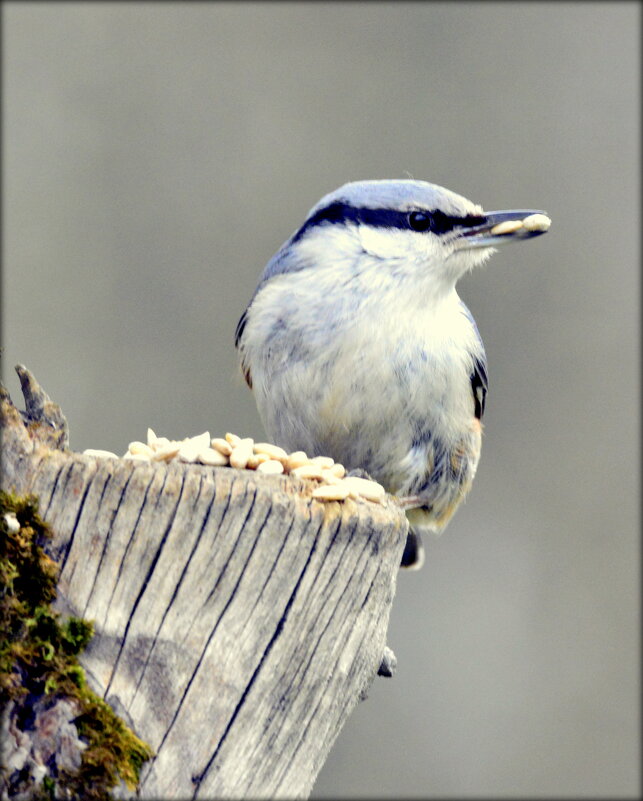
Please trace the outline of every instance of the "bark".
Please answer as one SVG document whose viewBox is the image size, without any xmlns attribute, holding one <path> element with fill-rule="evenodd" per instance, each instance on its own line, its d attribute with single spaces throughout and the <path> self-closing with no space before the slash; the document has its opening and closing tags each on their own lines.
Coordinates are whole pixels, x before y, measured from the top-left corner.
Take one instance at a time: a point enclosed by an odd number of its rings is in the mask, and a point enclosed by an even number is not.
<svg viewBox="0 0 643 801">
<path fill-rule="evenodd" d="M 50 553 L 60 564 L 59 609 L 95 621 L 96 635 L 80 658 L 91 684 L 157 753 L 143 772 L 140 789 L 142 798 L 307 797 L 337 734 L 382 665 L 382 674 L 392 674 L 396 662 L 384 643 L 407 526 L 405 516 L 389 497 L 384 505 L 367 502 L 316 502 L 310 497 L 313 484 L 288 476 L 261 475 L 249 470 L 176 463 L 147 463 L 85 456 L 68 450 L 66 419 L 25 369 L 19 367 L 27 411 L 19 412 L 2 390 L 2 488 L 39 497 L 40 513 L 55 531 Z"/>
</svg>

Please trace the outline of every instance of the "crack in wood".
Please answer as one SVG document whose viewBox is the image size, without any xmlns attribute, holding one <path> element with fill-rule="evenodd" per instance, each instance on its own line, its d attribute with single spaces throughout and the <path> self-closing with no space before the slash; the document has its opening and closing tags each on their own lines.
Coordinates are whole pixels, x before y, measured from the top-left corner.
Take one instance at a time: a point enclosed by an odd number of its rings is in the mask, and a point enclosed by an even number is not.
<svg viewBox="0 0 643 801">
<path fill-rule="evenodd" d="M 104 613 L 102 620 L 102 628 L 105 629 L 114 598 L 117 591 L 124 567 L 129 555 L 130 550 L 138 535 L 140 522 L 143 512 L 147 505 L 148 494 L 151 487 L 157 474 L 153 473 L 150 478 L 143 491 L 143 497 L 134 523 L 131 527 L 129 536 L 118 567 L 116 579 L 111 590 L 107 603 L 105 604 Z M 125 501 L 129 484 L 134 474 L 134 465 L 121 492 L 119 500 L 116 506 L 116 511 L 113 518 L 113 525 L 117 518 L 119 511 L 125 507 Z M 108 549 L 114 545 L 112 537 L 107 536 L 105 543 L 105 555 Z M 164 476 L 161 488 L 159 492 L 162 492 L 168 476 Z"/>
<path fill-rule="evenodd" d="M 294 688 L 295 680 L 299 679 L 298 684 L 302 684 L 305 677 L 314 661 L 327 633 L 337 616 L 338 611 L 345 596 L 349 595 L 352 588 L 353 582 L 349 581 L 345 585 L 336 603 L 328 617 L 306 662 L 299 667 L 287 689 L 288 692 Z M 319 695 L 319 702 L 312 712 L 308 715 L 308 719 L 304 729 L 293 752 L 293 759 L 302 746 L 311 723 L 315 718 L 316 713 L 325 696 L 322 691 Z M 325 600 L 332 578 L 331 576 L 321 591 L 322 601 L 316 605 L 320 611 L 313 622 L 310 628 L 315 629 L 322 610 L 328 612 Z M 341 650 L 325 682 L 326 687 L 331 683 L 335 669 L 341 657 Z M 368 548 L 369 541 L 367 541 L 355 562 L 359 562 Z M 275 784 L 279 784 L 288 769 L 288 765 L 285 765 Z M 272 736 L 273 742 L 277 739 L 283 728 L 283 721 L 282 726 Z M 348 548 L 348 542 L 340 557 L 340 562 Z M 355 532 L 357 525 L 355 521 L 351 534 Z M 360 576 L 365 573 L 368 565 L 365 565 Z M 373 584 L 374 578 L 367 592 L 367 597 Z M 346 621 L 350 628 L 351 620 Z M 341 637 L 337 637 L 338 642 L 341 642 Z M 358 587 L 361 582 L 357 581 Z"/>
<path fill-rule="evenodd" d="M 87 610 L 94 594 L 97 584 L 98 578 L 101 572 L 101 568 L 111 540 L 108 535 L 104 540 L 99 559 L 94 575 L 91 588 L 82 612 L 83 617 L 86 616 Z M 128 483 L 131 479 L 131 473 L 126 481 L 124 486 L 121 491 L 119 500 L 112 513 L 108 530 L 112 529 L 118 510 L 123 502 Z M 112 475 L 110 476 L 104 487 L 101 496 L 101 501 L 107 484 L 111 482 Z M 100 513 L 100 500 L 99 502 L 95 523 Z M 67 578 L 67 583 L 71 584 L 72 575 Z M 109 608 L 108 602 L 105 619 Z"/>
<path fill-rule="evenodd" d="M 191 780 L 196 786 L 191 799 L 196 799 L 202 784 L 224 743 L 228 734 L 245 702 L 247 696 L 255 682 L 267 657 L 281 634 L 287 618 L 305 574 L 317 546 L 318 536 L 316 536 L 305 564 L 299 575 L 294 589 L 289 598 L 275 631 L 263 653 L 260 661 L 250 679 L 215 749 L 203 770 Z"/>
<path fill-rule="evenodd" d="M 42 513 L 44 518 L 46 517 L 53 501 L 54 496 L 56 492 L 61 474 L 66 470 L 68 473 L 71 469 L 71 463 L 63 463 L 57 471 L 53 480 L 53 484 L 46 507 Z M 42 492 L 40 498 L 41 507 L 45 505 L 42 502 Z"/>
<path fill-rule="evenodd" d="M 83 491 L 78 510 L 73 524 L 71 530 L 70 537 L 65 550 L 64 555 L 60 562 L 60 574 L 64 573 L 65 566 L 74 541 L 75 536 L 84 506 L 88 494 L 92 486 L 95 475 L 95 471 L 87 480 L 86 485 Z"/>
<path fill-rule="evenodd" d="M 157 750 L 156 758 L 157 760 L 183 707 L 185 699 L 204 660 L 204 657 L 226 611 L 231 604 L 240 582 L 244 571 L 243 569 L 238 579 L 223 610 L 217 619 L 208 637 L 204 647 L 201 652 L 196 665 L 185 688 L 170 724 L 167 729 Z M 256 487 L 250 502 L 250 507 L 246 515 L 233 549 L 233 553 L 237 546 L 241 533 L 251 514 L 256 498 Z M 247 561 L 249 560 L 256 545 L 256 539 L 255 541 Z M 221 579 L 229 563 L 229 559 L 219 578 Z M 206 601 L 213 595 L 213 590 Z"/>
<path fill-rule="evenodd" d="M 180 503 L 185 481 L 185 474 L 182 474 L 181 485 L 176 503 L 170 519 L 166 527 L 159 544 L 132 608 L 122 639 L 114 665 L 104 693 L 104 698 L 108 694 L 118 669 L 123 651 L 127 642 L 129 631 L 135 616 L 138 607 L 148 585 L 151 576 L 155 568 L 170 531 Z"/>
<path fill-rule="evenodd" d="M 205 515 L 194 543 L 183 567 L 178 581 L 173 591 L 169 602 L 164 611 L 154 636 L 153 641 L 146 658 L 138 680 L 136 684 L 136 688 L 129 705 L 131 707 L 134 703 L 137 696 L 146 671 L 162 629 L 167 617 L 174 602 L 177 597 L 195 553 L 199 545 L 207 524 L 216 499 L 216 491 L 213 487 L 213 495 L 207 507 Z M 200 498 L 203 485 L 203 477 L 201 477 L 197 494 L 193 508 L 197 508 L 197 503 Z"/>
</svg>

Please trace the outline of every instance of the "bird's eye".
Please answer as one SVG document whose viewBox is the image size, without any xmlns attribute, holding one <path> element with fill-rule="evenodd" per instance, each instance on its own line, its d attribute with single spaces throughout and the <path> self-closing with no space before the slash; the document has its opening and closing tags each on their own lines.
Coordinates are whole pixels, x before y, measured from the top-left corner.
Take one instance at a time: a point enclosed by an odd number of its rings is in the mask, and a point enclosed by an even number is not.
<svg viewBox="0 0 643 801">
<path fill-rule="evenodd" d="M 424 232 L 430 229 L 432 224 L 432 219 L 430 215 L 426 213 L 418 211 L 413 211 L 408 216 L 409 227 L 418 232 Z"/>
</svg>

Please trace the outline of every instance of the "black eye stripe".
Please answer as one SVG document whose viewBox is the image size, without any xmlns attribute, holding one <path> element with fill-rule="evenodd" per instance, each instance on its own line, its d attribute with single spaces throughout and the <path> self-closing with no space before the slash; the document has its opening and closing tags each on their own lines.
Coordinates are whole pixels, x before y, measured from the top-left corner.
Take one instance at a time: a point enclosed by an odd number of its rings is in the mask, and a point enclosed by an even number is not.
<svg viewBox="0 0 643 801">
<path fill-rule="evenodd" d="M 380 208 L 376 209 L 354 206 L 337 202 L 317 211 L 313 216 L 309 218 L 294 236 L 292 242 L 300 239 L 313 228 L 325 224 L 361 223 L 375 227 L 414 230 L 419 231 L 410 222 L 411 215 L 422 215 L 427 218 L 428 224 L 424 230 L 439 234 L 445 233 L 459 227 L 471 227 L 484 223 L 484 217 L 474 215 L 456 216 L 447 215 L 438 210 L 430 211 L 422 209 L 409 212 Z"/>
</svg>

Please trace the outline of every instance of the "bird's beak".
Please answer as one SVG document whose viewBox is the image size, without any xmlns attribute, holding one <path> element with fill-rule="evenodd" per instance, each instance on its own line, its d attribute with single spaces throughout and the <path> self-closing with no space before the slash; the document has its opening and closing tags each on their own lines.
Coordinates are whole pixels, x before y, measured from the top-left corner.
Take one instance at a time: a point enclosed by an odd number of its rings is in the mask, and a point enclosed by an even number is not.
<svg viewBox="0 0 643 801">
<path fill-rule="evenodd" d="M 518 241 L 535 237 L 545 233 L 551 225 L 551 220 L 544 212 L 535 210 L 509 210 L 507 211 L 494 211 L 483 214 L 482 223 L 465 227 L 459 230 L 454 244 L 457 250 L 465 250 L 482 247 L 493 247 L 507 242 Z"/>
</svg>

